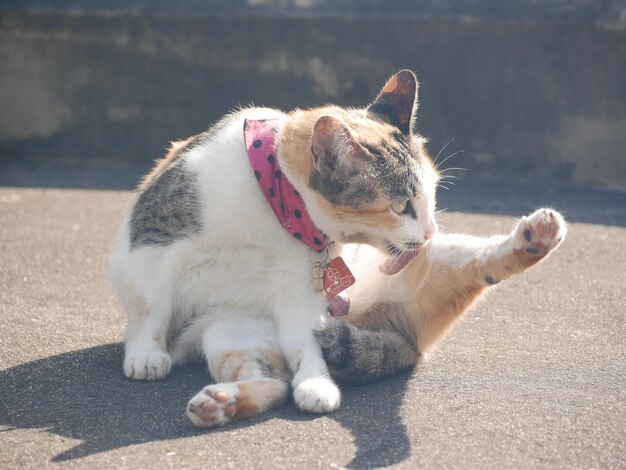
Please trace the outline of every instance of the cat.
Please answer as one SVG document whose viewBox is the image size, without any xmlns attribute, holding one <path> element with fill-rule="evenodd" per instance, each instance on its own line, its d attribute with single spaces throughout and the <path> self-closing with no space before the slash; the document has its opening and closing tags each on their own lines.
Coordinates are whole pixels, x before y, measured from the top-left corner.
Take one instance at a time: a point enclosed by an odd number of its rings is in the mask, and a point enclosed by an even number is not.
<svg viewBox="0 0 626 470">
<path fill-rule="evenodd" d="M 255 414 L 285 400 L 290 381 L 295 403 L 301 410 L 314 413 L 331 412 L 339 407 L 341 395 L 328 370 L 314 333 L 328 323 L 327 309 L 347 304 L 320 291 L 314 277 L 327 260 L 341 253 L 344 243 L 357 242 L 388 251 L 392 260 L 380 268 L 390 276 L 404 269 L 438 232 L 434 216 L 437 172 L 425 150 L 424 139 L 414 132 L 418 84 L 413 72 L 404 70 L 391 77 L 374 100 L 366 109 L 347 109 L 332 105 L 286 113 L 266 108 L 248 108 L 226 116 L 206 132 L 176 144 L 139 185 L 137 200 L 123 221 L 109 265 L 109 278 L 127 314 L 124 366 L 125 376 L 143 381 L 164 378 L 174 364 L 197 354 L 206 358 L 211 376 L 223 383 L 219 389 L 204 388 L 205 401 L 191 400 L 187 413 L 196 425 L 214 424 Z"/>
<path fill-rule="evenodd" d="M 524 271 L 546 259 L 564 240 L 567 230 L 563 217 L 553 209 L 540 209 L 519 221 L 510 234 L 485 238 L 455 234 L 437 234 L 407 266 L 395 276 L 388 277 L 378 263 L 381 258 L 387 263 L 398 263 L 396 258 L 383 259 L 388 254 L 363 245 L 347 245 L 342 255 L 351 260 L 350 265 L 358 282 L 349 289 L 351 301 L 350 315 L 341 319 L 333 319 L 315 333 L 332 377 L 340 383 L 368 383 L 388 377 L 415 366 L 423 355 L 432 350 L 458 318 L 489 289 L 500 282 Z M 257 386 L 263 380 L 286 384 L 292 376 L 280 349 L 225 354 L 220 368 L 214 369 L 216 384 L 207 386 L 189 401 L 186 414 L 197 427 L 208 427 L 222 425 L 251 416 L 283 403 L 286 397 L 284 389 Z M 271 322 L 266 322 L 264 333 L 276 337 L 276 331 Z M 255 334 L 259 326 L 246 327 L 246 334 Z"/>
</svg>

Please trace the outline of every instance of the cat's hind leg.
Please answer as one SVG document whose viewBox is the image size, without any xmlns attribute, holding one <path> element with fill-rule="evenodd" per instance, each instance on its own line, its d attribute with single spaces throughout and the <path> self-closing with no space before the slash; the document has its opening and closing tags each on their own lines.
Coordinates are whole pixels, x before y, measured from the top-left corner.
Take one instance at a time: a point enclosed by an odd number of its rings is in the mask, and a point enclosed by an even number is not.
<svg viewBox="0 0 626 470">
<path fill-rule="evenodd" d="M 263 376 L 263 370 L 274 365 L 271 360 L 267 358 L 268 351 L 253 351 L 247 352 L 238 351 L 223 354 L 219 359 L 224 363 L 231 363 L 227 366 L 253 373 L 238 372 L 232 382 L 222 382 L 204 387 L 199 393 L 190 400 L 187 406 L 187 415 L 193 424 L 199 427 L 206 427 L 219 426 L 253 416 L 285 403 L 287 395 L 288 386 L 285 380 Z M 277 351 L 273 351 L 277 355 L 281 354 Z"/>
<path fill-rule="evenodd" d="M 222 425 L 256 415 L 284 403 L 286 399 L 291 372 L 284 356 L 280 351 L 276 343 L 274 325 L 270 322 L 240 318 L 214 322 L 204 330 L 201 341 L 203 353 L 206 357 L 210 372 L 217 383 L 205 387 L 189 401 L 186 413 L 193 424 L 199 427 L 210 427 Z"/>
</svg>

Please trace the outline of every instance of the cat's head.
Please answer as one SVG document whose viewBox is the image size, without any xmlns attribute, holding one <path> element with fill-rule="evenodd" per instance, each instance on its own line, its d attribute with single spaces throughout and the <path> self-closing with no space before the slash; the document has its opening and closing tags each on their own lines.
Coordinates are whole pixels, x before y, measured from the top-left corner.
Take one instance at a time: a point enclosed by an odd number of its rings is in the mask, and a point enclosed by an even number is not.
<svg viewBox="0 0 626 470">
<path fill-rule="evenodd" d="M 369 244 L 384 251 L 390 255 L 380 268 L 385 274 L 396 274 L 410 262 L 438 231 L 434 216 L 435 196 L 438 174 L 424 147 L 425 140 L 413 131 L 417 106 L 417 80 L 412 72 L 404 69 L 389 80 L 371 105 L 364 110 L 347 110 L 319 118 L 315 124 L 311 142 L 314 165 L 309 181 L 309 187 L 315 191 L 315 212 L 324 219 L 323 228 L 330 227 L 328 233 L 332 238 L 345 243 L 353 242 Z"/>
</svg>

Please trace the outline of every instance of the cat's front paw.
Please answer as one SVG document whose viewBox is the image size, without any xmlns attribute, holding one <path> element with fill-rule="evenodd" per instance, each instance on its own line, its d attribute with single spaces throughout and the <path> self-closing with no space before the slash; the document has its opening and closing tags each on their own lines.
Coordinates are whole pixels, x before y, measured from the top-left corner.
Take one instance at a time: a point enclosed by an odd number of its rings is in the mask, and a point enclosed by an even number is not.
<svg viewBox="0 0 626 470">
<path fill-rule="evenodd" d="M 219 384 L 207 386 L 189 401 L 186 412 L 187 415 L 194 425 L 201 427 L 210 427 L 223 425 L 233 420 L 236 412 L 236 396 L 238 391 L 237 387 L 232 384 Z"/>
<path fill-rule="evenodd" d="M 564 240 L 567 230 L 565 222 L 563 218 L 557 211 L 546 208 L 542 208 L 529 215 L 521 219 L 515 229 L 512 235 L 512 243 L 514 250 L 519 250 L 533 257 L 540 258 L 544 257 Z"/>
<path fill-rule="evenodd" d="M 127 352 L 124 362 L 124 373 L 129 378 L 140 380 L 154 380 L 163 378 L 170 373 L 172 361 L 170 355 L 165 352 L 155 349 L 148 350 L 132 350 Z"/>
<path fill-rule="evenodd" d="M 341 398 L 341 394 L 339 389 L 335 383 L 330 379 L 325 377 L 313 377 L 305 380 L 294 386 L 294 400 L 297 406 L 303 411 L 314 413 L 327 413 L 335 410 L 340 406 Z"/>
</svg>

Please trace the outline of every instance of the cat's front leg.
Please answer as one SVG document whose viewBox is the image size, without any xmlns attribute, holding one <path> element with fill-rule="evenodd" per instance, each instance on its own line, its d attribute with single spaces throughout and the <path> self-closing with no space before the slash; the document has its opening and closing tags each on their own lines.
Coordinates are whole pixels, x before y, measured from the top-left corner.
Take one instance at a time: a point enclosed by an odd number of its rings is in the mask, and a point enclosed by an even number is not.
<svg viewBox="0 0 626 470">
<path fill-rule="evenodd" d="M 561 215 L 552 209 L 541 209 L 521 219 L 510 234 L 487 238 L 450 234 L 442 234 L 434 238 L 428 248 L 428 256 L 422 259 L 423 264 L 427 259 L 430 264 L 427 276 L 423 275 L 418 262 L 414 262 L 401 273 L 403 281 L 408 285 L 418 285 L 417 294 L 413 299 L 405 303 L 405 308 L 413 318 L 419 318 L 419 326 L 415 332 L 418 349 L 426 353 L 445 333 L 449 326 L 471 306 L 485 290 L 505 279 L 522 272 L 546 258 L 566 236 L 566 225 Z"/>
<path fill-rule="evenodd" d="M 301 410 L 313 413 L 327 413 L 335 410 L 340 406 L 341 398 L 340 390 L 330 377 L 321 349 L 314 337 L 313 332 L 321 326 L 324 314 L 315 312 L 324 312 L 326 308 L 326 302 L 316 298 L 313 308 L 306 309 L 298 308 L 292 310 L 284 309 L 279 313 L 279 338 L 282 349 L 287 358 L 294 375 L 292 382 L 294 401 Z"/>
<path fill-rule="evenodd" d="M 166 297 L 163 301 L 151 306 L 148 301 L 146 296 L 141 294 L 129 283 L 127 289 L 127 303 L 126 307 L 128 319 L 126 333 L 124 362 L 123 366 L 125 375 L 129 378 L 140 380 L 154 380 L 163 378 L 169 374 L 172 364 L 171 356 L 166 352 L 166 330 L 169 319 L 170 303 Z"/>
</svg>

